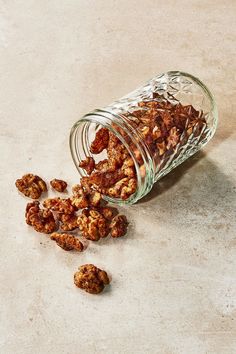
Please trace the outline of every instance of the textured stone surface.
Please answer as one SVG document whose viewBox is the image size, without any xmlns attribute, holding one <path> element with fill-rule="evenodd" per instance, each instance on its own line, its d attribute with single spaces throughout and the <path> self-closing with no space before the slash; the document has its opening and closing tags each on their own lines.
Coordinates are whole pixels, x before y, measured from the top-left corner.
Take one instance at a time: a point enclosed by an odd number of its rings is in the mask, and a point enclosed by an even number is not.
<svg viewBox="0 0 236 354">
<path fill-rule="evenodd" d="M 51 0 L 6 1 L 0 0 L 0 72 L 1 82 L 0 101 L 1 195 L 0 326 L 0 354 L 43 354 L 49 352 L 53 354 L 104 353 L 206 354 L 236 354 L 236 173 L 235 159 L 236 151 L 235 96 L 236 48 L 235 1 L 153 1 Z M 69 131 L 76 118 L 94 108 L 104 106 L 125 94 L 158 73 L 176 69 L 183 70 L 201 78 L 214 93 L 218 104 L 220 121 L 216 137 L 203 151 L 160 181 L 145 200 L 132 207 L 121 209 L 131 221 L 128 237 L 120 239 L 105 239 L 89 246 L 83 254 L 71 254 L 55 248 L 47 236 L 36 233 L 24 224 L 25 198 L 17 194 L 14 184 L 15 179 L 28 172 L 37 174 L 48 180 L 61 177 L 71 184 L 77 182 L 77 172 L 71 160 L 68 144 Z M 73 275 L 79 264 L 92 263 L 108 271 L 112 278 L 111 287 L 100 296 L 93 296 L 82 292 L 73 285 Z"/>
</svg>

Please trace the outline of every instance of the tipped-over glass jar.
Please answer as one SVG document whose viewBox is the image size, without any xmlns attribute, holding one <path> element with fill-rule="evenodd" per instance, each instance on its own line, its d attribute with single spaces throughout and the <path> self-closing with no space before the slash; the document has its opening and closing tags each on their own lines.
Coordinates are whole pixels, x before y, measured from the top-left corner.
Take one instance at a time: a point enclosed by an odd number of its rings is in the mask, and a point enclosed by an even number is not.
<svg viewBox="0 0 236 354">
<path fill-rule="evenodd" d="M 154 183 L 203 147 L 213 137 L 217 124 L 217 109 L 213 96 L 204 84 L 198 79 L 189 74 L 177 71 L 171 71 L 155 77 L 141 87 L 104 108 L 95 110 L 79 119 L 72 128 L 70 138 L 70 146 L 73 159 L 81 177 L 81 184 L 86 189 L 95 189 L 101 192 L 107 201 L 120 204 L 132 204 L 147 194 L 151 189 Z"/>
</svg>

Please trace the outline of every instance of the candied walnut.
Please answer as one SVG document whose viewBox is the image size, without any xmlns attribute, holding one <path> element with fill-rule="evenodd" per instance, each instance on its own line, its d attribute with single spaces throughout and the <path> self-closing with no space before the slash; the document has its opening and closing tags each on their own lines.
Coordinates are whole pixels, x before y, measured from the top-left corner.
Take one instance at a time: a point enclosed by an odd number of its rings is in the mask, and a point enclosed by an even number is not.
<svg viewBox="0 0 236 354">
<path fill-rule="evenodd" d="M 110 226 L 111 232 L 111 236 L 115 238 L 121 237 L 125 235 L 127 231 L 128 223 L 127 218 L 123 215 L 116 215 L 112 220 Z"/>
<path fill-rule="evenodd" d="M 159 102 L 155 101 L 149 101 L 145 102 L 147 107 L 153 109 L 157 109 L 159 105 Z"/>
<path fill-rule="evenodd" d="M 81 161 L 79 165 L 79 167 L 83 168 L 89 175 L 91 174 L 95 167 L 95 162 L 93 157 L 87 157 L 86 159 Z"/>
<path fill-rule="evenodd" d="M 157 147 L 159 154 L 159 156 L 162 156 L 166 151 L 166 145 L 165 141 L 161 141 L 163 142 L 157 143 Z"/>
<path fill-rule="evenodd" d="M 119 197 L 124 200 L 127 199 L 136 191 L 137 187 L 137 182 L 136 178 L 130 178 L 126 177 L 117 182 L 114 186 L 108 189 L 107 194 L 110 196 L 117 198 Z"/>
<path fill-rule="evenodd" d="M 65 233 L 59 234 L 61 233 L 57 233 L 53 232 L 50 238 L 56 242 L 58 246 L 67 251 L 74 250 L 81 252 L 84 248 L 83 243 L 76 237 L 70 234 Z"/>
<path fill-rule="evenodd" d="M 205 122 L 200 119 L 192 119 L 188 124 L 186 130 L 187 128 L 187 134 L 188 138 L 192 133 L 193 135 L 194 136 L 199 136 L 201 134 L 202 130 L 205 126 Z"/>
<path fill-rule="evenodd" d="M 129 167 L 133 167 L 134 166 L 134 162 L 132 158 L 133 157 L 127 157 L 124 161 L 122 167 L 124 169 Z"/>
<path fill-rule="evenodd" d="M 91 153 L 96 154 L 98 154 L 107 148 L 109 140 L 109 130 L 106 128 L 100 128 L 97 132 L 94 140 L 91 144 L 90 149 Z"/>
<path fill-rule="evenodd" d="M 128 151 L 121 141 L 111 132 L 109 132 L 109 143 L 107 149 L 107 157 L 108 155 L 109 166 L 114 168 L 115 169 L 119 168 L 123 163 L 125 159 L 129 156 L 129 152 Z M 125 141 L 129 143 L 131 143 L 130 142 L 127 135 Z"/>
<path fill-rule="evenodd" d="M 79 271 L 77 271 L 74 275 L 74 284 L 81 289 L 82 289 L 89 293 L 93 294 L 97 294 L 103 291 L 104 287 L 110 283 L 110 281 L 106 272 L 105 271 L 98 268 L 92 264 L 86 264 L 81 266 L 80 265 Z"/>
<path fill-rule="evenodd" d="M 126 176 L 130 178 L 132 178 L 136 176 L 136 172 L 134 167 L 128 167 L 123 170 L 125 175 Z"/>
<path fill-rule="evenodd" d="M 64 192 L 67 187 L 67 183 L 65 181 L 58 179 L 52 179 L 54 180 L 50 181 L 50 186 L 51 184 L 52 188 L 59 192 Z"/>
<path fill-rule="evenodd" d="M 83 209 L 89 206 L 95 206 L 95 207 L 99 205 L 101 201 L 101 194 L 97 191 L 91 191 L 93 190 L 88 191 L 80 185 L 75 185 L 72 190 L 73 190 L 73 196 L 71 197 L 71 201 L 72 205 L 73 205 L 79 209 Z"/>
<path fill-rule="evenodd" d="M 143 113 L 140 117 L 140 122 L 145 126 L 142 128 L 151 128 L 152 124 L 152 121 L 154 118 L 153 114 L 149 111 L 146 112 L 142 111 Z M 146 132 L 146 134 L 148 133 L 147 129 L 140 129 L 142 130 L 144 134 L 143 133 L 144 137 Z M 156 116 L 156 111 L 155 114 Z"/>
<path fill-rule="evenodd" d="M 113 148 L 117 147 L 117 145 L 121 144 L 121 142 L 119 138 L 113 133 L 110 130 L 109 133 L 109 142 L 107 148 L 110 149 L 108 148 Z M 115 125 L 114 123 L 112 124 L 113 128 L 117 129 L 117 125 Z"/>
<path fill-rule="evenodd" d="M 72 198 L 71 196 L 71 201 L 72 205 L 79 209 L 82 209 L 88 207 L 89 205 L 88 195 L 84 189 L 81 185 L 76 185 L 72 188 L 73 194 Z"/>
<path fill-rule="evenodd" d="M 84 209 L 79 217 L 78 216 L 77 222 L 79 227 L 82 232 L 83 236 L 88 239 L 93 241 L 97 241 L 101 238 L 106 237 L 109 233 L 108 223 L 107 220 L 102 213 L 95 209 Z"/>
<path fill-rule="evenodd" d="M 144 163 L 143 158 L 141 153 L 137 148 L 135 144 L 131 144 L 130 148 L 132 149 L 133 153 L 138 164 L 142 165 Z"/>
<path fill-rule="evenodd" d="M 121 191 L 123 187 L 128 185 L 129 179 L 130 178 L 126 177 L 120 180 L 116 183 L 115 184 L 115 185 L 108 189 L 107 194 L 110 196 L 115 197 L 119 197 L 121 193 Z"/>
<path fill-rule="evenodd" d="M 145 138 L 150 134 L 150 127 L 149 126 L 145 126 L 140 129 L 142 137 Z"/>
<path fill-rule="evenodd" d="M 80 183 L 82 187 L 83 187 L 86 192 L 91 192 L 92 190 L 92 182 L 90 181 L 91 177 L 91 176 L 87 177 L 83 177 L 80 179 Z"/>
<path fill-rule="evenodd" d="M 47 187 L 45 182 L 39 176 L 31 174 L 25 174 L 21 179 L 17 179 L 15 183 L 17 189 L 27 197 L 29 197 L 33 199 L 39 199 L 42 193 L 47 191 Z"/>
<path fill-rule="evenodd" d="M 130 178 L 135 177 L 136 173 L 134 165 L 134 162 L 132 158 L 131 157 L 127 157 L 124 161 L 122 166 L 121 169 L 124 172 L 125 176 L 129 177 Z"/>
<path fill-rule="evenodd" d="M 169 133 L 169 135 L 167 139 L 167 143 L 166 147 L 168 151 L 172 146 L 174 148 L 178 143 L 180 138 L 180 134 L 176 127 L 175 127 L 171 128 L 171 129 Z"/>
<path fill-rule="evenodd" d="M 137 182 L 136 178 L 130 178 L 127 185 L 124 186 L 121 191 L 121 199 L 125 200 L 127 199 L 136 191 L 137 187 Z"/>
<path fill-rule="evenodd" d="M 155 140 L 159 139 L 162 135 L 162 132 L 159 126 L 155 125 L 152 131 L 152 136 L 154 140 Z"/>
<path fill-rule="evenodd" d="M 107 154 L 109 162 L 109 165 L 114 169 L 118 169 L 123 163 L 125 159 L 129 156 L 129 152 L 128 151 L 123 144 L 119 141 L 114 147 L 111 147 L 109 143 L 109 145 L 107 149 Z"/>
<path fill-rule="evenodd" d="M 71 204 L 71 200 L 69 198 L 65 199 L 62 199 L 58 197 L 59 198 L 49 198 L 45 200 L 44 199 L 43 206 L 47 209 L 49 209 L 54 211 L 57 212 L 65 214 L 71 214 L 77 209 Z"/>
<path fill-rule="evenodd" d="M 58 214 L 58 218 L 61 222 L 61 224 L 60 226 L 63 231 L 71 231 L 77 228 L 78 228 L 77 220 L 78 216 L 74 214 Z"/>
<path fill-rule="evenodd" d="M 99 205 L 101 201 L 102 197 L 101 198 L 101 193 L 97 191 L 92 191 L 89 195 L 89 206 L 93 206 L 95 207 Z"/>
<path fill-rule="evenodd" d="M 166 111 L 162 113 L 162 119 L 166 129 L 169 130 L 172 128 L 174 121 L 173 123 L 173 119 L 171 115 L 168 111 Z"/>
<path fill-rule="evenodd" d="M 103 188 L 107 188 L 113 185 L 118 181 L 124 177 L 126 176 L 122 170 L 116 170 L 116 171 L 109 172 L 111 171 L 103 172 L 97 172 L 93 173 L 90 177 L 90 183 L 91 183 L 97 187 Z"/>
<path fill-rule="evenodd" d="M 29 225 L 31 225 L 30 216 L 39 212 L 40 210 L 40 205 L 39 201 L 33 201 L 35 202 L 27 203 L 25 214 L 26 222 Z"/>
<path fill-rule="evenodd" d="M 35 202 L 31 203 L 28 203 L 26 207 L 26 214 L 25 212 L 26 220 L 27 224 L 32 226 L 37 232 L 45 233 L 47 234 L 51 233 L 57 229 L 57 225 L 53 215 L 51 211 L 49 210 L 44 209 L 40 209 L 39 202 Z"/>
<path fill-rule="evenodd" d="M 102 160 L 95 165 L 95 169 L 98 171 L 107 171 L 110 167 L 108 159 L 103 159 L 105 160 Z"/>
<path fill-rule="evenodd" d="M 104 207 L 99 207 L 99 211 L 107 220 L 111 220 L 117 213 L 118 215 L 118 210 L 115 208 L 106 206 Z"/>
</svg>

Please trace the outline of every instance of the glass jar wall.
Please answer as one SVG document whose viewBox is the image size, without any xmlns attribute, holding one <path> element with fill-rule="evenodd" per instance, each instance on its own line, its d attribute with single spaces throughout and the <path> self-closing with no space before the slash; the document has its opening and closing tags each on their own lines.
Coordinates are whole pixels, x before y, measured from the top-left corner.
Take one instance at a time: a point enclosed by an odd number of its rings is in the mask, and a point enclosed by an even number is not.
<svg viewBox="0 0 236 354">
<path fill-rule="evenodd" d="M 171 71 L 153 78 L 141 87 L 104 108 L 95 110 L 80 118 L 72 128 L 70 138 L 70 146 L 73 160 L 86 187 L 99 190 L 109 202 L 121 204 L 131 204 L 136 202 L 150 191 L 154 183 L 203 147 L 213 137 L 217 124 L 217 109 L 211 93 L 201 81 L 193 76 L 183 72 Z M 93 171 L 89 171 L 80 161 L 84 161 L 89 157 L 94 160 Z M 102 150 L 91 147 L 105 142 Z"/>
</svg>

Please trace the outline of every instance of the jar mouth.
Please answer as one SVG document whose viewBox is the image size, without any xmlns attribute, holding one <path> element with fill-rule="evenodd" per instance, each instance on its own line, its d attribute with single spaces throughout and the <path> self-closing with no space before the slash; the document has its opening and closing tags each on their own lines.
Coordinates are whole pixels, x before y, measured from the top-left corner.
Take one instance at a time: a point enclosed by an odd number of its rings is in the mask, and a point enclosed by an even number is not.
<svg viewBox="0 0 236 354">
<path fill-rule="evenodd" d="M 122 135 L 114 127 L 111 123 L 115 123 L 119 127 L 132 139 L 134 139 L 129 128 L 125 126 L 123 120 L 117 115 L 112 112 L 101 110 L 96 110 L 85 115 L 75 123 L 71 130 L 69 142 L 72 158 L 80 176 L 83 177 L 89 176 L 86 171 L 79 166 L 80 162 L 89 156 L 95 158 L 97 163 L 107 156 L 102 156 L 103 153 L 95 155 L 90 152 L 90 145 L 97 131 L 103 127 L 109 129 L 121 142 L 125 147 L 133 160 L 136 172 L 137 184 L 136 191 L 131 196 L 124 200 L 120 198 L 112 197 L 104 194 L 103 199 L 112 204 L 127 205 L 133 204 L 149 192 L 152 187 L 154 179 L 154 169 L 151 157 L 138 143 L 133 140 L 140 152 L 144 163 L 146 173 L 144 177 L 140 174 L 140 167 L 135 157 L 134 153 Z"/>
</svg>

